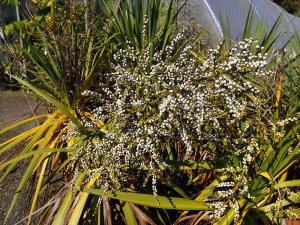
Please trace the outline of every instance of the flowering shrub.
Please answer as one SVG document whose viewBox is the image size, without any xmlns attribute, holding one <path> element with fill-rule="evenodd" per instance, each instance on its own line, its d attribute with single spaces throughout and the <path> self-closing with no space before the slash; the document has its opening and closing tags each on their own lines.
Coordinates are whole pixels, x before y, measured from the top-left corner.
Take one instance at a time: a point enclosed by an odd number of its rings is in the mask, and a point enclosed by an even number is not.
<svg viewBox="0 0 300 225">
<path fill-rule="evenodd" d="M 196 162 L 200 160 L 223 161 L 223 167 L 215 168 L 215 173 L 228 176 L 228 180 L 219 183 L 214 192 L 207 200 L 214 209 L 210 216 L 212 221 L 221 219 L 232 207 L 234 211 L 234 221 L 238 220 L 244 199 L 254 200 L 256 195 L 252 180 L 257 178 L 257 171 L 268 153 L 266 149 L 262 149 L 266 141 L 275 137 L 275 142 L 284 137 L 284 133 L 277 132 L 284 124 L 296 122 L 294 117 L 273 123 L 270 108 L 269 90 L 263 88 L 266 83 L 275 90 L 275 71 L 267 69 L 266 55 L 259 53 L 260 49 L 251 38 L 237 44 L 224 54 L 222 50 L 222 44 L 215 49 L 209 50 L 206 60 L 202 63 L 189 53 L 193 47 L 187 46 L 180 51 L 178 57 L 174 57 L 174 46 L 185 37 L 180 33 L 165 50 L 156 52 L 152 55 L 151 46 L 146 46 L 143 52 L 138 51 L 128 42 L 128 49 L 120 49 L 114 56 L 114 71 L 102 75 L 98 91 L 86 91 L 82 94 L 90 105 L 79 112 L 83 115 L 87 112 L 91 113 L 90 120 L 83 121 L 87 129 L 101 130 L 101 135 L 92 135 L 80 148 L 75 161 L 76 173 L 87 170 L 89 179 L 99 176 L 97 186 L 106 190 L 119 190 L 130 186 L 133 181 L 129 174 L 139 175 L 146 174 L 143 179 L 144 185 L 151 179 L 153 194 L 158 195 L 157 181 L 167 175 L 163 172 L 175 169 L 168 163 L 172 160 L 179 161 L 192 160 Z"/>
<path fill-rule="evenodd" d="M 35 29 L 28 28 L 28 41 L 41 36 L 45 37 L 42 42 L 28 42 L 28 50 L 23 50 L 28 75 L 33 75 L 34 79 L 15 79 L 50 103 L 49 113 L 24 120 L 0 131 L 0 134 L 30 120 L 47 117 L 43 123 L 20 135 L 0 144 L 0 152 L 7 152 L 14 146 L 24 142 L 25 148 L 16 148 L 9 158 L 0 163 L 0 171 L 5 171 L 0 182 L 15 168 L 20 160 L 30 159 L 30 163 L 12 201 L 6 220 L 11 212 L 21 191 L 32 177 L 35 188 L 28 223 L 38 220 L 42 223 L 65 224 L 105 223 L 110 224 L 138 224 L 137 220 L 151 224 L 180 224 L 186 219 L 188 224 L 240 224 L 244 223 L 262 224 L 269 219 L 282 224 L 281 217 L 298 214 L 299 209 L 288 208 L 299 201 L 300 195 L 298 188 L 300 183 L 295 172 L 299 158 L 299 114 L 294 113 L 299 111 L 297 96 L 297 81 L 296 61 L 285 65 L 285 54 L 283 50 L 273 52 L 270 57 L 253 39 L 246 39 L 229 48 L 227 44 L 222 43 L 214 49 L 208 51 L 200 40 L 199 46 L 187 44 L 191 41 L 186 30 L 176 36 L 177 28 L 174 24 L 178 14 L 172 0 L 168 8 L 161 0 L 145 1 L 122 1 L 117 8 L 110 8 L 114 1 L 100 0 L 95 7 L 103 10 L 95 20 L 88 16 L 91 8 L 78 4 L 74 7 L 57 5 L 50 12 L 54 14 Z M 42 209 L 48 212 L 45 216 L 37 208 L 46 189 L 46 201 L 53 197 Z M 75 20 L 59 20 L 72 8 Z M 286 79 L 290 78 L 291 91 L 287 91 Z M 95 210 L 100 198 L 102 206 Z M 58 24 L 53 34 L 53 24 Z"/>
<path fill-rule="evenodd" d="M 145 183 L 151 177 L 153 192 L 157 194 L 156 181 L 168 167 L 167 161 L 172 154 L 178 160 L 199 160 L 204 159 L 203 151 L 208 153 L 207 159 L 213 160 L 221 156 L 225 160 L 231 160 L 234 155 L 243 157 L 243 165 L 234 172 L 240 173 L 236 178 L 236 182 L 240 182 L 242 187 L 241 194 L 246 194 L 248 186 L 242 180 L 246 179 L 243 173 L 248 173 L 248 165 L 252 164 L 258 147 L 255 137 L 255 130 L 256 122 L 252 124 L 245 120 L 245 116 L 251 114 L 253 109 L 263 109 L 265 102 L 261 99 L 259 87 L 254 84 L 253 79 L 257 82 L 274 76 L 274 72 L 265 70 L 266 63 L 264 55 L 252 53 L 253 43 L 251 39 L 239 43 L 231 49 L 227 55 L 221 55 L 220 46 L 213 50 L 209 50 L 209 54 L 204 63 L 200 63 L 190 54 L 191 46 L 187 46 L 180 51 L 179 57 L 174 59 L 174 46 L 184 38 L 180 33 L 165 50 L 156 52 L 152 59 L 150 50 L 152 46 L 148 46 L 141 53 L 128 43 L 128 49 L 120 49 L 115 55 L 114 69 L 111 73 L 103 74 L 97 91 L 85 91 L 83 95 L 90 106 L 81 111 L 90 111 L 92 119 L 84 121 L 84 126 L 88 129 L 101 130 L 105 135 L 92 135 L 81 147 L 77 154 L 77 158 L 74 163 L 77 171 L 89 171 L 90 178 L 100 174 L 101 178 L 98 182 L 98 186 L 107 190 L 118 190 L 128 185 L 128 179 L 125 175 L 130 171 L 143 171 L 148 174 Z M 180 153 L 174 146 L 181 146 Z M 170 147 L 172 152 L 167 152 Z M 255 121 L 257 115 L 253 115 Z M 69 136 L 73 135 L 72 131 Z"/>
</svg>

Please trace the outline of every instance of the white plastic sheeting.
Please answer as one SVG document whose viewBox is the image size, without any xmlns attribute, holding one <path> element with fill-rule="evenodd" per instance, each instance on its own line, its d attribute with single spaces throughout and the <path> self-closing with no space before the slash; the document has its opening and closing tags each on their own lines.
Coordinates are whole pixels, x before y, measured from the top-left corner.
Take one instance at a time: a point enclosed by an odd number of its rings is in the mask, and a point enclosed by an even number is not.
<svg viewBox="0 0 300 225">
<path fill-rule="evenodd" d="M 4 36 L 1 26 L 0 28 L 0 39 L 3 39 L 4 41 Z"/>
<path fill-rule="evenodd" d="M 234 40 L 239 40 L 243 33 L 249 11 L 251 9 L 253 13 L 253 32 L 260 21 L 263 21 L 265 25 L 264 29 L 266 32 L 273 27 L 279 17 L 279 24 L 276 31 L 279 35 L 278 43 L 278 47 L 282 47 L 286 42 L 289 39 L 296 34 L 300 35 L 300 18 L 294 16 L 288 13 L 270 0 L 190 0 L 190 10 L 192 18 L 196 24 L 209 31 L 210 39 L 214 42 L 219 40 L 223 37 L 229 37 Z M 228 35 L 228 28 L 230 28 L 230 35 Z"/>
</svg>

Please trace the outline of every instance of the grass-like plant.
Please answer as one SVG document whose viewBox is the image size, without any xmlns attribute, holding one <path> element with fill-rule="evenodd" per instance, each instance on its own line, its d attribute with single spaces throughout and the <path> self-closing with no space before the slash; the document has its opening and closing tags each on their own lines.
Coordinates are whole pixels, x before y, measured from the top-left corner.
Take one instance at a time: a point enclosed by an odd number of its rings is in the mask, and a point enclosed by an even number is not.
<svg viewBox="0 0 300 225">
<path fill-rule="evenodd" d="M 55 186 L 56 194 L 45 206 L 44 211 L 36 210 L 40 197 L 45 194 L 50 197 L 49 193 L 53 190 L 51 184 L 60 174 L 64 174 L 66 167 L 76 154 L 76 147 L 70 151 L 69 147 L 74 146 L 77 142 L 84 143 L 87 136 L 93 135 L 93 132 L 85 127 L 85 120 L 92 119 L 87 111 L 80 115 L 78 110 L 82 106 L 81 93 L 90 88 L 98 88 L 94 81 L 100 78 L 101 72 L 111 69 L 105 63 L 110 62 L 111 51 L 104 48 L 110 45 L 107 30 L 94 30 L 100 18 L 95 18 L 90 30 L 86 30 L 83 21 L 84 8 L 80 5 L 69 5 L 67 1 L 66 4 L 57 3 L 56 5 L 51 5 L 52 11 L 44 17 L 35 16 L 30 21 L 26 21 L 26 25 L 24 32 L 26 44 L 26 49 L 11 52 L 20 69 L 25 69 L 29 79 L 25 80 L 15 76 L 13 77 L 30 90 L 49 102 L 49 113 L 27 119 L 2 130 L 1 134 L 29 121 L 44 117 L 45 121 L 39 125 L 1 144 L 1 153 L 9 152 L 10 154 L 1 164 L 1 170 L 5 171 L 1 177 L 1 181 L 6 178 L 22 159 L 30 158 L 30 162 L 18 187 L 7 214 L 6 220 L 16 203 L 21 190 L 25 189 L 30 179 L 36 177 L 35 188 L 30 209 L 30 214 L 27 220 L 29 225 L 33 219 L 42 223 L 64 223 L 68 218 L 70 224 L 77 224 L 80 218 L 84 220 L 83 215 L 83 210 L 87 201 L 90 206 L 98 202 L 99 197 L 95 196 L 88 200 L 88 195 L 77 191 L 70 185 L 70 181 L 75 179 L 76 188 L 82 184 L 85 173 L 82 173 L 74 178 L 73 174 L 70 176 L 64 175 L 59 183 Z M 139 202 L 147 200 L 149 205 L 157 205 L 157 198 L 163 203 L 160 207 L 174 208 L 166 197 L 140 196 L 125 193 L 118 198 L 123 201 L 130 199 Z M 209 209 L 205 204 L 196 204 L 190 201 L 175 198 L 173 200 L 179 208 L 186 209 L 193 205 L 194 209 Z M 76 137 L 65 139 L 64 135 L 68 126 L 74 126 L 82 132 L 78 140 Z M 125 214 L 133 212 L 130 204 L 126 203 L 124 207 Z M 26 147 L 13 150 L 11 148 L 20 143 Z M 152 8 L 158 12 L 162 13 L 161 2 L 157 1 L 160 8 Z M 168 21 L 163 26 L 173 26 L 173 22 Z M 149 2 L 148 9 L 155 6 Z M 80 201 L 77 205 L 72 205 L 74 201 Z M 85 186 L 90 187 L 93 183 L 92 181 Z M 160 19 L 152 16 L 153 21 Z M 24 57 L 28 63 L 24 66 Z M 162 38 L 157 33 L 158 41 Z M 172 3 L 169 8 L 174 10 Z M 13 154 L 18 156 L 12 158 Z M 111 33 L 113 38 L 115 34 Z M 90 211 L 91 215 L 95 213 Z M 105 57 L 101 56 L 106 53 Z"/>
<path fill-rule="evenodd" d="M 82 10 L 80 6 L 62 5 L 58 5 L 56 11 L 44 18 L 34 17 L 28 22 L 28 30 L 23 31 L 26 36 L 26 49 L 13 52 L 14 60 L 19 60 L 20 69 L 24 69 L 23 59 L 26 59 L 25 71 L 30 79 L 24 80 L 15 76 L 14 78 L 27 88 L 34 92 L 39 96 L 49 102 L 49 113 L 24 120 L 13 125 L 1 131 L 1 133 L 5 132 L 31 120 L 43 117 L 45 120 L 40 125 L 29 130 L 1 144 L 1 153 L 9 152 L 9 156 L 1 162 L 1 170 L 6 172 L 1 175 L 1 182 L 17 166 L 20 161 L 28 158 L 30 162 L 18 187 L 7 214 L 6 221 L 16 203 L 20 193 L 26 186 L 31 179 L 36 179 L 34 192 L 30 209 L 30 215 L 28 219 L 28 225 L 31 221 L 41 195 L 48 195 L 52 181 L 60 172 L 62 175 L 66 165 L 72 158 L 72 153 L 64 148 L 68 145 L 72 145 L 72 143 L 65 144 L 61 138 L 64 133 L 64 127 L 71 122 L 78 127 L 82 126 L 80 121 L 75 111 L 79 104 L 81 91 L 90 86 L 104 48 L 105 38 L 100 37 L 96 34 L 89 31 L 82 35 L 81 34 L 84 30 L 82 24 L 83 13 L 77 10 Z M 61 183 L 55 187 L 63 196 L 66 194 L 65 183 Z M 51 209 L 55 211 L 59 205 L 56 205 L 52 202 L 42 217 L 47 214 L 51 215 Z M 18 147 L 11 151 L 11 148 L 22 142 L 23 148 Z M 71 20 L 67 19 L 71 15 Z M 96 39 L 102 39 L 97 42 Z M 17 157 L 12 158 L 15 154 Z"/>
<path fill-rule="evenodd" d="M 297 99 L 299 87 L 299 72 L 296 57 L 290 57 L 300 49 L 299 41 L 295 41 L 293 50 L 273 52 L 275 38 L 271 33 L 259 42 L 245 35 L 245 40 L 236 44 L 222 43 L 214 49 L 198 48 L 192 44 L 194 40 L 177 31 L 175 22 L 178 14 L 175 2 L 166 3 L 160 0 L 142 1 L 123 1 L 117 6 L 110 1 L 99 0 L 95 7 L 67 2 L 59 2 L 51 5 L 51 11 L 45 16 L 31 18 L 23 32 L 26 48 L 22 50 L 16 49 L 11 52 L 21 71 L 26 72 L 28 79 L 13 76 L 19 83 L 49 102 L 48 113 L 23 120 L 0 131 L 1 134 L 31 120 L 45 118 L 41 124 L 0 144 L 0 154 L 7 153 L 7 157 L 0 163 L 0 184 L 25 159 L 30 161 L 14 196 L 7 214 L 8 218 L 22 191 L 31 180 L 34 188 L 27 220 L 28 224 L 164 224 L 257 224 L 272 221 L 280 223 L 284 217 L 300 213 L 298 208 L 289 210 L 299 202 L 299 177 L 293 171 L 299 161 L 299 103 Z M 248 25 L 252 23 L 249 14 Z"/>
</svg>

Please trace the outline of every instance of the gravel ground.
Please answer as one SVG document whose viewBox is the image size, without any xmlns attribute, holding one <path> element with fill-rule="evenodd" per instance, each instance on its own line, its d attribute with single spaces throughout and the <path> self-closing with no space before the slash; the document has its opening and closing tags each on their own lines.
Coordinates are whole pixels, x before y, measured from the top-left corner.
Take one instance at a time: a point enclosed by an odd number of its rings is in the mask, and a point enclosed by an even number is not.
<svg viewBox="0 0 300 225">
<path fill-rule="evenodd" d="M 26 97 L 22 91 L 0 91 L 0 129 L 4 128 L 13 122 L 29 116 L 33 114 L 32 110 L 29 104 L 29 101 L 33 109 L 38 105 L 34 97 L 28 96 Z M 17 170 L 13 171 L 0 185 L 0 224 L 3 224 L 4 218 L 14 194 L 17 187 L 26 168 L 27 163 L 21 163 Z M 27 207 L 27 198 L 28 191 L 25 190 L 21 192 L 20 198 L 8 221 L 8 225 L 13 225 L 26 216 L 25 211 Z M 36 124 L 36 121 L 22 125 L 18 128 L 0 135 L 0 143 L 17 134 L 30 128 Z M 40 106 L 37 112 L 37 114 L 44 110 Z M 5 154 L 0 155 L 0 162 L 5 156 Z M 18 223 L 20 224 L 26 224 L 25 223 Z"/>
</svg>

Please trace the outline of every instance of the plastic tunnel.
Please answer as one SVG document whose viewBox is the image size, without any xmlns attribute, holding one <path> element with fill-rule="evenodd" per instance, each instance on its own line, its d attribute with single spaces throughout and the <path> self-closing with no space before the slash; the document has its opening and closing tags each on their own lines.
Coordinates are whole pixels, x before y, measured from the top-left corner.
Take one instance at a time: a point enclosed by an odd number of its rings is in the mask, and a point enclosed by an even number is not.
<svg viewBox="0 0 300 225">
<path fill-rule="evenodd" d="M 209 38 L 213 43 L 225 37 L 234 40 L 240 40 L 246 23 L 248 15 L 251 15 L 252 23 L 251 25 L 253 33 L 257 27 L 262 27 L 260 23 L 264 23 L 263 29 L 266 33 L 273 27 L 277 20 L 276 33 L 280 35 L 277 40 L 277 48 L 283 47 L 286 42 L 296 34 L 300 36 L 300 18 L 292 15 L 285 11 L 279 6 L 274 3 L 270 0 L 191 0 L 189 5 L 192 18 L 195 24 L 207 30 L 210 37 Z"/>
</svg>

